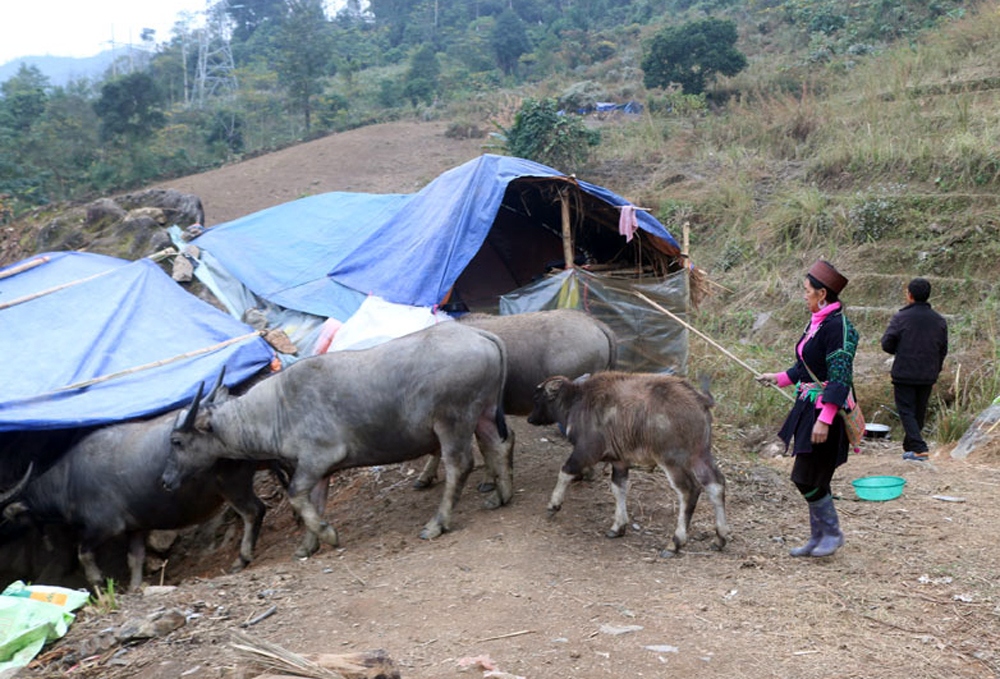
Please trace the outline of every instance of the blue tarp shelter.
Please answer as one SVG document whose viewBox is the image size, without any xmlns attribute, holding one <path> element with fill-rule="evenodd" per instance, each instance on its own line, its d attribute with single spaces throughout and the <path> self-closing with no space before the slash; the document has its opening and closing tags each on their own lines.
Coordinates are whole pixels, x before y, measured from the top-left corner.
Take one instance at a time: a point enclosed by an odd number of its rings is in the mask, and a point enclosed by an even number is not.
<svg viewBox="0 0 1000 679">
<path fill-rule="evenodd" d="M 613 192 L 525 159 L 486 154 L 440 175 L 414 195 L 330 193 L 300 199 L 212 227 L 192 241 L 213 265 L 237 278 L 257 298 L 278 307 L 346 321 L 367 294 L 373 294 L 395 303 L 427 307 L 458 298 L 472 306 L 496 306 L 500 296 L 543 276 L 547 268 L 563 267 L 562 200 L 569 201 L 574 256 L 579 262 L 604 263 L 619 257 L 633 263 L 659 254 L 668 257 L 679 253 L 679 246 L 664 226 L 645 210 L 636 214 L 641 236 L 628 243 L 618 232 L 619 208 L 631 203 Z M 211 272 L 198 272 L 220 298 L 232 298 L 221 281 L 211 282 Z M 232 311 L 239 316 L 239 305 L 229 302 Z"/>
<path fill-rule="evenodd" d="M 129 261 L 95 254 L 58 252 L 45 253 L 0 270 L 0 353 L 6 365 L 0 384 L 0 432 L 86 427 L 154 414 L 190 403 L 200 382 L 214 380 L 225 365 L 227 386 L 240 383 L 270 363 L 275 352 L 253 329 L 183 290 L 152 260 Z"/>
</svg>

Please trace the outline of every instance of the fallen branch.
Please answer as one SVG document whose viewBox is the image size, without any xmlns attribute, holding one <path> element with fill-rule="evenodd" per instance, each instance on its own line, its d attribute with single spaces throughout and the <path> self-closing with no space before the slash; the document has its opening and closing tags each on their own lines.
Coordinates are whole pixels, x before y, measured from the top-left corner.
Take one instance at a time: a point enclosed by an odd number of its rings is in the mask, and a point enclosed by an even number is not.
<svg viewBox="0 0 1000 679">
<path fill-rule="evenodd" d="M 276 613 L 277 609 L 277 605 L 272 605 L 272 606 L 260 614 L 252 618 L 241 624 L 241 627 L 246 628 L 255 625 Z"/>
<path fill-rule="evenodd" d="M 475 643 L 511 638 L 537 632 L 536 630 L 526 629 L 501 635 L 478 639 Z"/>
</svg>

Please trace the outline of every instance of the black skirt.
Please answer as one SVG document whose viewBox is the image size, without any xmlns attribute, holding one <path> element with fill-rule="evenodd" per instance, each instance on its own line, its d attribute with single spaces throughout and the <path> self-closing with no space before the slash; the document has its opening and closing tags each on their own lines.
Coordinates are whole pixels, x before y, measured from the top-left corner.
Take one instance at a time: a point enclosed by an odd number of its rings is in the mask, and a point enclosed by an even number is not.
<svg viewBox="0 0 1000 679">
<path fill-rule="evenodd" d="M 816 487 L 829 486 L 836 468 L 848 460 L 849 443 L 842 418 L 838 415 L 830 426 L 827 440 L 821 444 L 813 444 L 811 440 L 812 430 L 820 411 L 816 408 L 814 403 L 798 398 L 778 434 L 786 446 L 786 452 L 790 444 L 795 458 L 790 480 L 798 484 Z"/>
</svg>

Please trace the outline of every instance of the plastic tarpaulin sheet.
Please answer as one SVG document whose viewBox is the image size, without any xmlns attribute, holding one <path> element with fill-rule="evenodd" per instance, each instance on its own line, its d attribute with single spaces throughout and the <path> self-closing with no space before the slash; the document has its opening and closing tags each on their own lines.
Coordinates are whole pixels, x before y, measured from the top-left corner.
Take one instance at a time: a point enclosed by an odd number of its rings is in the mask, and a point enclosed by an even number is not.
<svg viewBox="0 0 1000 679">
<path fill-rule="evenodd" d="M 150 260 L 129 261 L 93 254 L 64 252 L 45 254 L 0 270 L 0 352 L 8 366 L 0 386 L 0 431 L 55 429 L 98 425 L 162 412 L 191 402 L 201 381 L 212 382 L 225 365 L 227 386 L 246 380 L 271 362 L 275 352 L 253 329 L 186 292 Z M 11 275 L 5 275 L 40 257 L 48 261 Z"/>
<path fill-rule="evenodd" d="M 308 197 L 264 210 L 211 228 L 192 241 L 258 297 L 280 307 L 346 321 L 370 293 L 390 302 L 428 308 L 440 303 L 483 244 L 495 220 L 509 183 L 522 177 L 565 177 L 558 170 L 524 159 L 486 154 L 440 175 L 416 194 L 366 194 L 337 192 Z M 648 212 L 637 213 L 638 227 L 676 246 L 671 234 Z M 630 204 L 612 191 L 578 180 L 580 189 L 615 207 Z"/>
<path fill-rule="evenodd" d="M 481 247 L 494 222 L 509 183 L 521 177 L 561 177 L 566 176 L 552 168 L 524 159 L 487 154 L 440 175 L 403 205 L 401 209 L 331 268 L 330 277 L 347 287 L 376 294 L 390 302 L 420 306 L 432 306 L 440 302 Z M 636 214 L 640 228 L 676 246 L 676 241 L 656 218 L 644 211 Z M 609 190 L 581 181 L 576 181 L 582 190 L 614 206 L 629 205 L 628 201 Z"/>
<path fill-rule="evenodd" d="M 572 269 L 560 272 L 502 297 L 500 301 L 500 315 L 560 308 L 580 309 L 606 323 L 616 334 L 618 346 L 618 369 L 635 372 L 656 372 L 686 375 L 688 356 L 688 331 L 681 325 L 650 306 L 632 292 L 638 291 L 684 320 L 687 316 L 688 278 L 684 270 L 663 279 L 649 282 L 595 275 L 582 269 Z"/>
<path fill-rule="evenodd" d="M 8 586 L 0 595 L 0 679 L 6 679 L 14 676 L 36 656 L 46 643 L 64 636 L 75 617 L 72 612 L 87 602 L 89 594 L 85 591 L 39 585 L 28 586 L 19 581 Z"/>
<path fill-rule="evenodd" d="M 411 196 L 398 194 L 385 195 L 333 192 L 304 198 L 263 210 L 208 229 L 191 242 L 205 250 L 228 272 L 257 296 L 283 308 L 344 320 L 355 312 L 370 291 L 364 288 L 347 288 L 328 277 L 329 270 L 348 257 L 392 215 L 403 208 Z"/>
</svg>

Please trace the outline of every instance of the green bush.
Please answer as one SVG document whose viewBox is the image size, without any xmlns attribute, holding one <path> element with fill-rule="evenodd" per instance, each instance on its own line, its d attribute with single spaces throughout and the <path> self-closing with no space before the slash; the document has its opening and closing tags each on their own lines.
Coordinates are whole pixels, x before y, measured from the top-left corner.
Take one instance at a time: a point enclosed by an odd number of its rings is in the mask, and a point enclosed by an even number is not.
<svg viewBox="0 0 1000 679">
<path fill-rule="evenodd" d="M 568 173 L 577 171 L 589 158 L 591 148 L 600 144 L 600 132 L 587 129 L 579 117 L 559 113 L 556 99 L 537 100 L 528 98 L 524 101 L 511 127 L 505 131 L 507 153 L 511 155 L 536 161 Z"/>
</svg>

